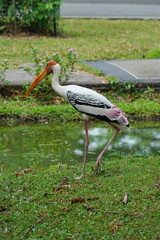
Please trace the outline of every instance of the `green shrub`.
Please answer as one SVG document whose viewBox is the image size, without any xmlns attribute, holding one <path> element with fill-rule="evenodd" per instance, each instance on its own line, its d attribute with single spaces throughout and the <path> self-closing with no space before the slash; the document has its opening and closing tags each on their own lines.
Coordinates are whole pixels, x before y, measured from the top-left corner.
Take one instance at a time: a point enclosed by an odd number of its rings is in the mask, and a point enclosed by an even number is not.
<svg viewBox="0 0 160 240">
<path fill-rule="evenodd" d="M 4 32 L 4 28 L 7 32 L 13 31 L 13 26 L 16 27 L 16 31 L 21 30 L 23 30 L 28 31 L 32 33 L 36 33 L 54 35 L 56 36 L 58 31 L 58 22 L 60 14 L 59 13 L 59 9 L 61 2 L 61 0 L 54 1 L 50 1 L 42 0 L 44 1 L 37 0 L 31 1 L 33 0 L 11 1 L 11 0 L 6 3 L 5 0 L 2 0 L 0 6 L 1 17 L 0 20 L 0 30 Z"/>
</svg>

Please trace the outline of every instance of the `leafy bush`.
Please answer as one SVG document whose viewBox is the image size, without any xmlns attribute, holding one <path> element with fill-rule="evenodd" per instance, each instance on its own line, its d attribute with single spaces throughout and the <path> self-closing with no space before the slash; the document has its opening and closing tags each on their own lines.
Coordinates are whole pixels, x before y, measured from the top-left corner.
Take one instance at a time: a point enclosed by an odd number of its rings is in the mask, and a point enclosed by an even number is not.
<svg viewBox="0 0 160 240">
<path fill-rule="evenodd" d="M 21 30 L 25 30 L 34 33 L 57 35 L 58 22 L 59 18 L 59 9 L 61 2 L 61 0 L 56 0 L 51 1 L 43 0 L 44 1 L 36 0 L 33 1 L 31 0 L 13 1 L 9 0 L 7 4 L 5 0 L 1 0 L 0 7 L 1 16 L 0 21 L 0 30 L 11 31 L 11 27 L 9 26 L 15 27 Z"/>
</svg>

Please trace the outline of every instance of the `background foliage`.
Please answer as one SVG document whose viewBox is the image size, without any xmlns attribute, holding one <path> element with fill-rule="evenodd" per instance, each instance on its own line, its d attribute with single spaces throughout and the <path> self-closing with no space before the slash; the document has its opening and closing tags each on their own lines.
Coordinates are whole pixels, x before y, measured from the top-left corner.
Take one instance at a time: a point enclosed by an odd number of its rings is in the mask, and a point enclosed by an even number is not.
<svg viewBox="0 0 160 240">
<path fill-rule="evenodd" d="M 0 5 L 0 31 L 3 32 L 16 33 L 23 30 L 28 31 L 32 33 L 38 33 L 52 35 L 57 35 L 58 29 L 59 9 L 60 3 L 61 5 L 61 0 L 52 0 L 54 1 L 48 0 L 50 1 L 42 0 L 43 1 L 37 0 L 33 0 L 35 1 L 29 0 L 1 0 Z"/>
</svg>

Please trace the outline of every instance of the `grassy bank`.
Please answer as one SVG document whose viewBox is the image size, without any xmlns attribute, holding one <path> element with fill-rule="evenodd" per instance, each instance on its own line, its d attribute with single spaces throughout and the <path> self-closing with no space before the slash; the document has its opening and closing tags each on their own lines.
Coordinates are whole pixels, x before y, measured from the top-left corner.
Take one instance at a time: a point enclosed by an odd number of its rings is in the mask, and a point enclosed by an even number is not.
<svg viewBox="0 0 160 240">
<path fill-rule="evenodd" d="M 93 175 L 92 167 L 93 163 L 88 164 L 87 169 L 87 177 L 77 181 L 73 177 L 74 173 L 80 174 L 80 166 L 73 167 L 63 166 L 56 166 L 51 169 L 45 171 L 40 169 L 34 170 L 28 170 L 1 176 L 1 203 L 0 208 L 1 212 L 0 229 L 0 235 L 1 239 L 63 239 L 87 239 L 140 239 L 158 239 L 158 191 L 159 185 L 158 156 L 124 156 L 118 157 L 113 155 L 107 160 L 102 168 L 104 171 L 97 175 Z"/>
<path fill-rule="evenodd" d="M 20 98 L 0 98 L 0 116 L 1 120 L 6 121 L 13 119 L 23 121 L 36 121 L 45 119 L 49 121 L 70 121 L 77 120 L 81 119 L 81 114 L 76 111 L 72 106 L 58 97 L 54 96 L 50 96 L 50 100 L 43 100 L 43 101 L 36 99 L 38 98 L 31 97 L 24 99 L 24 97 Z M 143 93 L 129 94 L 117 95 L 110 92 L 107 93 L 103 93 L 111 102 L 121 108 L 125 112 L 129 119 L 138 119 L 153 120 L 159 119 L 160 115 L 160 106 L 159 95 L 158 93 L 150 94 L 146 93 L 142 94 Z"/>
</svg>

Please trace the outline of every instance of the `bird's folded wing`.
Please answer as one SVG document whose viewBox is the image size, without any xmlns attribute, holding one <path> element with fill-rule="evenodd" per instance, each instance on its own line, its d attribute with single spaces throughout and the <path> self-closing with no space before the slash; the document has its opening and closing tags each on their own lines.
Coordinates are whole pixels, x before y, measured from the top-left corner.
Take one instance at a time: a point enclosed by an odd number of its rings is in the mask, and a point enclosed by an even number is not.
<svg viewBox="0 0 160 240">
<path fill-rule="evenodd" d="M 128 123 L 127 119 L 122 111 L 117 107 L 113 105 L 105 98 L 98 98 L 99 96 L 99 94 L 94 96 L 93 95 L 89 95 L 78 93 L 74 93 L 69 91 L 67 97 L 71 105 L 79 111 L 79 112 L 87 114 L 93 116 L 102 120 L 108 121 L 110 122 L 115 121 L 119 123 L 120 124 L 124 125 L 128 124 Z"/>
</svg>

